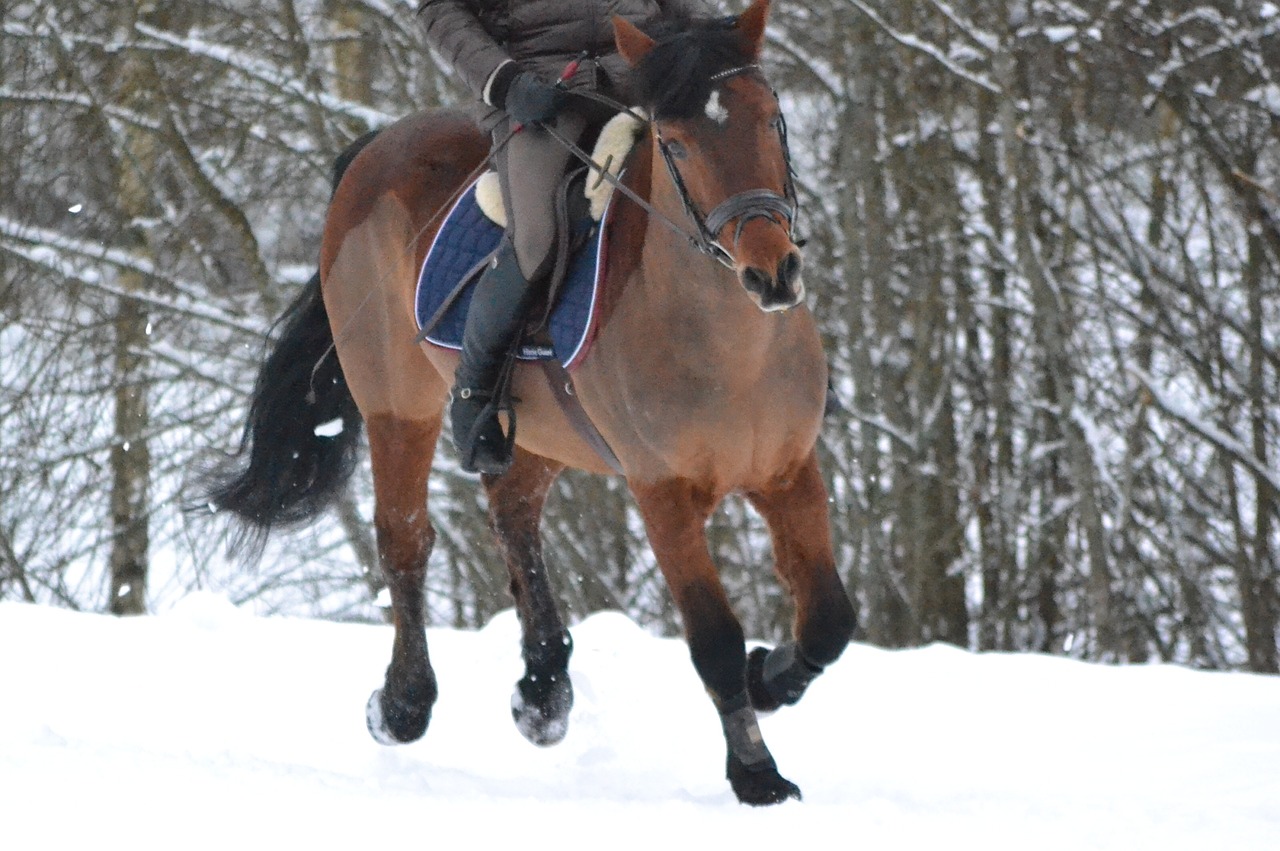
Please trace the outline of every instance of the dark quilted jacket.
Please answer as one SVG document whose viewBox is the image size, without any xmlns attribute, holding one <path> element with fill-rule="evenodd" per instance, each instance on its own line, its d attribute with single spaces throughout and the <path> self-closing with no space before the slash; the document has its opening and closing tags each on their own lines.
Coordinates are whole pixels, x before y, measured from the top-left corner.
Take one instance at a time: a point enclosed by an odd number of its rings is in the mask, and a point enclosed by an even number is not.
<svg viewBox="0 0 1280 851">
<path fill-rule="evenodd" d="M 616 14 L 640 25 L 667 12 L 692 16 L 711 14 L 711 9 L 705 0 L 423 0 L 419 7 L 430 45 L 440 53 L 479 97 L 495 69 L 511 58 L 551 79 L 557 78 L 567 62 L 585 50 L 589 50 L 608 79 L 616 83 L 626 65 L 615 52 L 611 19 Z M 594 68 L 571 81 L 575 87 L 596 84 Z"/>
</svg>

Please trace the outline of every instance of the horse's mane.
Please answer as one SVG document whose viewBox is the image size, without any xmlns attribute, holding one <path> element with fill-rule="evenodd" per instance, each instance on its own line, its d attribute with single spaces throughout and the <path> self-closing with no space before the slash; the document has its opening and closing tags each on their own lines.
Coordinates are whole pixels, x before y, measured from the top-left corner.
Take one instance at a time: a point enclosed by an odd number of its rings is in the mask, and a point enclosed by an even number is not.
<svg viewBox="0 0 1280 851">
<path fill-rule="evenodd" d="M 735 28 L 736 17 L 707 19 L 674 18 L 661 21 L 646 31 L 658 43 L 631 71 L 631 83 L 639 100 L 655 118 L 668 119 L 688 118 L 700 113 L 710 96 L 714 83 L 712 77 L 716 74 L 751 62 L 740 32 Z"/>
</svg>

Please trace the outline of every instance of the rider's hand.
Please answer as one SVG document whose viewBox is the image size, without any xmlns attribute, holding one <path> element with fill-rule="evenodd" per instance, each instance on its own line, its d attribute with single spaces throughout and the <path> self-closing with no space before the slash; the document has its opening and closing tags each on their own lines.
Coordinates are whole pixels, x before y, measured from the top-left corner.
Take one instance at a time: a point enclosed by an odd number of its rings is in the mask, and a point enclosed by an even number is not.
<svg viewBox="0 0 1280 851">
<path fill-rule="evenodd" d="M 523 124 L 549 121 L 559 112 L 566 98 L 565 90 L 561 87 L 544 81 L 532 72 L 521 71 L 514 76 L 499 102 L 495 102 L 496 106 L 505 110 L 516 123 Z"/>
</svg>

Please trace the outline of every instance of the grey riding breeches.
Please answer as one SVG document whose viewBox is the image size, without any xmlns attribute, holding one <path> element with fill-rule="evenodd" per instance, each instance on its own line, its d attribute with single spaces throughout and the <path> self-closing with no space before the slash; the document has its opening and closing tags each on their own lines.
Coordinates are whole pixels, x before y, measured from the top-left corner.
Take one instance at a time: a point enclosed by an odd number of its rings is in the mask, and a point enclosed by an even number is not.
<svg viewBox="0 0 1280 851">
<path fill-rule="evenodd" d="M 549 272 L 556 239 L 555 193 L 572 154 L 539 125 L 527 125 L 496 153 L 495 164 L 501 183 L 509 228 L 519 267 L 526 280 L 534 281 Z M 578 143 L 587 125 L 587 118 L 571 109 L 558 114 L 551 123 L 561 136 Z M 509 121 L 499 125 L 495 132 L 495 139 L 505 136 L 512 125 Z"/>
</svg>

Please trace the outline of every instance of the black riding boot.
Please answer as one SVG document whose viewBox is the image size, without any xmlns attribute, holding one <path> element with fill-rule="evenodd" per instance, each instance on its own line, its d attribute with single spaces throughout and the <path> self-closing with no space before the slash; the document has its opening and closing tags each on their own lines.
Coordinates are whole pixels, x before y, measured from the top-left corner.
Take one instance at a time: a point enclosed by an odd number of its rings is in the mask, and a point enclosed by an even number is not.
<svg viewBox="0 0 1280 851">
<path fill-rule="evenodd" d="M 450 411 L 454 443 L 464 471 L 500 475 L 505 473 L 512 461 L 512 437 L 503 433 L 499 419 L 499 384 L 507 357 L 521 331 L 535 291 L 521 273 L 512 245 L 505 240 L 494 261 L 477 282 L 466 318 L 460 361 L 456 371 Z"/>
</svg>

